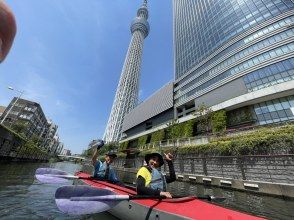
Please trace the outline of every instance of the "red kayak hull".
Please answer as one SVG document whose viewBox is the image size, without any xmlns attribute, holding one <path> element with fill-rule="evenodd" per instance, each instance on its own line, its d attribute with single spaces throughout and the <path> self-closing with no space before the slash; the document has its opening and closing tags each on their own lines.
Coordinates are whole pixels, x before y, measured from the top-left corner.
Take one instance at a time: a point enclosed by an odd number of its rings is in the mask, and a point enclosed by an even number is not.
<svg viewBox="0 0 294 220">
<path fill-rule="evenodd" d="M 265 218 L 257 217 L 247 214 L 233 210 L 228 209 L 205 201 L 196 199 L 193 197 L 183 197 L 185 198 L 177 199 L 155 200 L 151 199 L 141 200 L 124 201 L 120 203 L 114 208 L 109 211 L 110 213 L 114 215 L 120 219 L 132 219 L 136 220 L 141 219 L 186 219 L 209 220 L 260 220 Z M 91 179 L 80 179 L 84 184 L 89 185 L 93 187 L 98 188 L 108 189 L 118 194 L 127 195 L 136 195 L 136 192 L 130 189 L 109 183 L 102 181 L 95 180 Z M 89 174 L 78 172 L 75 174 L 80 177 L 89 177 Z"/>
</svg>

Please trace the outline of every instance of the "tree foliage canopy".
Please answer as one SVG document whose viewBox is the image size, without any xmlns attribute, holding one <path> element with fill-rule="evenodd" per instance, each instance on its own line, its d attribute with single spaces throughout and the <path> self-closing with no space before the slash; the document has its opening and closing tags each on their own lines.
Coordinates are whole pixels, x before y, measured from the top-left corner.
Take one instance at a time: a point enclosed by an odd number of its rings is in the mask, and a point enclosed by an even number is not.
<svg viewBox="0 0 294 220">
<path fill-rule="evenodd" d="M 212 117 L 212 129 L 213 133 L 215 133 L 224 132 L 226 129 L 226 123 L 227 119 L 226 112 L 225 110 L 221 110 L 219 111 L 213 112 Z"/>
</svg>

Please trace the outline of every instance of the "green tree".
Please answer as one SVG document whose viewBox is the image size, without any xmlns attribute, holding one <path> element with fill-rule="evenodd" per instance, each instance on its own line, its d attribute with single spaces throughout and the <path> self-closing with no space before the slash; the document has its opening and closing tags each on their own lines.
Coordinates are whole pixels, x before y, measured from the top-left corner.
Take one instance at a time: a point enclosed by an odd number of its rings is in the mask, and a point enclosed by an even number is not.
<svg viewBox="0 0 294 220">
<path fill-rule="evenodd" d="M 127 141 L 120 143 L 118 149 L 120 151 L 122 151 L 128 148 L 129 142 L 130 141 Z"/>
<path fill-rule="evenodd" d="M 216 112 L 213 112 L 212 117 L 212 129 L 213 133 L 218 133 L 222 132 L 226 130 L 226 119 L 227 121 L 226 111 L 224 110 L 220 110 Z"/>
<path fill-rule="evenodd" d="M 16 122 L 12 124 L 11 129 L 17 133 L 18 134 L 24 137 L 26 136 L 25 133 L 28 127 L 28 123 L 23 121 L 18 120 L 17 122 L 16 120 Z"/>
<path fill-rule="evenodd" d="M 212 114 L 212 112 L 211 108 L 207 106 L 203 103 L 202 104 L 198 106 L 198 107 L 195 111 L 194 115 L 196 116 L 196 119 L 200 127 L 200 129 L 206 131 L 204 132 L 209 132 L 209 128 Z"/>
<path fill-rule="evenodd" d="M 194 128 L 196 121 L 197 120 L 193 119 L 188 121 L 182 124 L 184 125 L 183 132 L 183 137 L 192 137 L 194 132 Z"/>
<path fill-rule="evenodd" d="M 119 148 L 119 144 L 116 142 L 111 142 L 106 144 L 100 149 L 100 153 L 101 155 L 106 153 L 111 150 L 118 150 Z"/>
<path fill-rule="evenodd" d="M 176 138 L 178 132 L 178 128 L 177 125 L 179 124 L 178 119 L 174 119 L 172 120 L 168 123 L 166 125 L 167 127 L 165 128 L 166 132 L 166 138 L 172 140 Z"/>
<path fill-rule="evenodd" d="M 166 138 L 172 141 L 172 144 L 174 148 L 175 146 L 176 140 L 179 136 L 180 131 L 181 133 L 178 119 L 174 119 L 172 120 L 168 123 L 166 124 L 167 126 L 165 130 L 166 132 Z"/>
<path fill-rule="evenodd" d="M 82 156 L 87 157 L 85 158 L 89 158 L 92 157 L 93 153 L 93 149 L 91 148 L 84 150 L 82 154 Z"/>
<path fill-rule="evenodd" d="M 165 136 L 164 130 L 159 130 L 157 131 L 153 133 L 152 133 L 151 137 L 151 141 L 150 141 L 151 143 L 158 142 L 164 140 L 164 136 Z"/>
<path fill-rule="evenodd" d="M 147 140 L 147 135 L 142 135 L 144 136 L 140 136 L 138 140 L 138 146 L 140 147 L 145 145 Z"/>
</svg>

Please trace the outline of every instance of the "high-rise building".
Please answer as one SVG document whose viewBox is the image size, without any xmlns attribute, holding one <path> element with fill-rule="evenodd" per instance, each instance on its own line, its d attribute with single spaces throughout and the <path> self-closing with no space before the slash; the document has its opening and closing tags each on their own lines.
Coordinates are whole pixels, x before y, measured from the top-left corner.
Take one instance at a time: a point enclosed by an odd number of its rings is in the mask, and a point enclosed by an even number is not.
<svg viewBox="0 0 294 220">
<path fill-rule="evenodd" d="M 5 107 L 3 114 L 0 114 L 0 119 L 4 125 L 29 138 L 37 138 L 39 147 L 47 149 L 50 154 L 55 154 L 59 144 L 60 143 L 58 134 L 57 133 L 58 126 L 50 120 L 47 120 L 42 108 L 40 104 L 35 102 L 24 99 L 14 97 L 10 103 L 6 109 Z M 1 112 L 1 105 L 0 110 Z"/>
<path fill-rule="evenodd" d="M 68 149 L 63 149 L 61 153 L 62 155 L 71 156 L 71 151 Z"/>
<path fill-rule="evenodd" d="M 202 0 L 173 0 L 174 25 L 175 83 L 174 93 L 175 113 L 177 118 L 184 117 L 191 113 L 202 103 L 210 107 L 214 110 L 224 109 L 228 112 L 229 126 L 237 126 L 245 123 L 258 124 L 266 124 L 290 120 L 294 119 L 294 37 L 294 3 L 290 0 L 216 0 L 212 1 Z"/>
<path fill-rule="evenodd" d="M 46 117 L 39 103 L 38 103 L 24 99 L 14 97 L 8 106 L 3 113 L 1 117 L 1 121 L 2 119 L 4 124 L 5 125 L 9 127 L 13 127 L 16 123 L 21 122 L 27 125 L 23 132 L 26 137 L 30 138 L 34 136 L 41 138 L 41 137 L 45 132 L 48 126 Z"/>
<path fill-rule="evenodd" d="M 53 153 L 53 149 L 52 149 L 54 141 L 55 141 L 54 138 L 57 133 L 58 126 L 51 120 L 47 120 L 47 126 L 41 137 L 42 137 L 43 142 L 42 142 L 41 146 L 44 147 L 48 148 L 50 152 L 52 151 Z"/>
<path fill-rule="evenodd" d="M 6 108 L 7 107 L 1 106 L 0 107 L 0 118 L 1 116 L 4 112 Z"/>
<path fill-rule="evenodd" d="M 58 133 L 56 132 L 53 138 L 49 140 L 51 141 L 48 143 L 48 147 L 50 151 L 51 154 L 56 154 L 58 153 L 60 148 L 63 148 L 63 144 L 64 143 L 60 142 L 60 138 Z"/>
<path fill-rule="evenodd" d="M 141 136 L 147 135 L 146 143 L 150 143 L 150 137 L 152 132 L 163 129 L 167 126 L 167 122 L 171 119 L 170 108 L 173 108 L 174 116 L 180 123 L 195 118 L 194 111 L 203 103 L 214 111 L 225 109 L 227 116 L 227 128 L 236 128 L 244 126 L 270 124 L 294 120 L 294 2 L 289 0 L 173 0 L 174 58 L 175 79 L 173 88 L 164 93 L 164 88 L 154 94 L 147 100 L 128 113 L 124 121 L 123 131 L 125 135 L 123 141 L 127 141 L 135 146 Z M 152 108 L 147 103 L 156 103 L 167 95 L 173 89 L 173 107 L 166 105 L 165 111 L 157 111 L 159 103 Z M 170 95 L 163 100 L 169 100 Z"/>
<path fill-rule="evenodd" d="M 125 116 L 123 125 L 122 130 L 123 134 L 122 139 L 131 140 L 138 136 L 139 136 L 151 133 L 160 128 L 162 129 L 168 122 L 174 118 L 173 99 L 173 84 L 174 83 L 170 82 L 155 92 L 152 96 L 145 100 L 137 106 L 127 114 Z"/>
<path fill-rule="evenodd" d="M 116 92 L 113 104 L 109 118 L 104 135 L 103 139 L 107 142 L 112 142 L 117 141 L 121 138 L 121 133 L 124 116 L 137 105 L 138 101 L 139 83 L 141 63 L 143 48 L 144 38 L 148 37 L 149 29 L 149 24 L 147 20 L 148 18 L 147 0 L 144 0 L 143 5 L 139 8 L 137 12 L 137 17 L 133 21 L 131 25 L 131 30 L 132 36 L 122 71 Z"/>
<path fill-rule="evenodd" d="M 58 155 L 61 154 L 62 150 L 63 152 L 64 145 L 61 141 L 60 143 L 59 141 L 58 146 L 55 152 L 54 153 Z M 71 152 L 70 149 L 69 152 Z M 70 154 L 71 156 L 71 153 Z"/>
</svg>

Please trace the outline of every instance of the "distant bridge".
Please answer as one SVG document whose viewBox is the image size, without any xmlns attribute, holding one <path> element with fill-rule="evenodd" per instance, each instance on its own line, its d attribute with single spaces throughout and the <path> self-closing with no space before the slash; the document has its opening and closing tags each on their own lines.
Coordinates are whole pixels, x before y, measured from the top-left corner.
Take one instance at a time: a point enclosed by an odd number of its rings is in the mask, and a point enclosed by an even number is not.
<svg viewBox="0 0 294 220">
<path fill-rule="evenodd" d="M 77 156 L 62 155 L 58 155 L 59 158 L 63 158 L 66 159 L 64 158 L 68 159 L 72 159 L 83 160 L 83 161 L 87 159 L 85 157 Z"/>
</svg>

